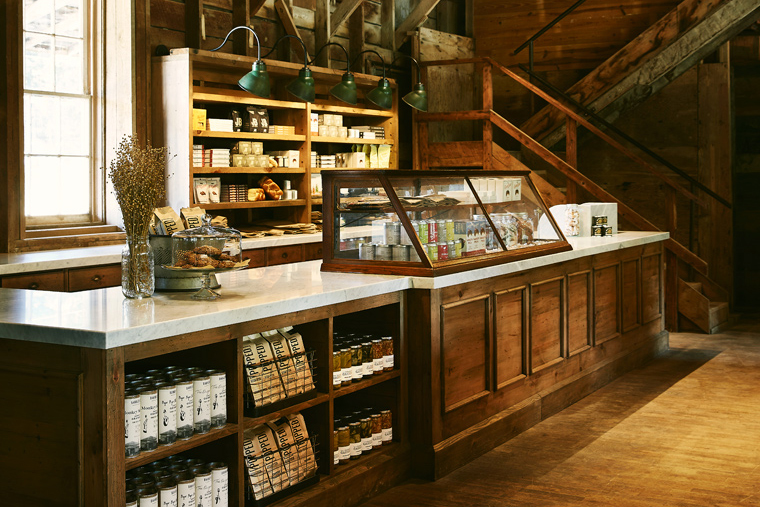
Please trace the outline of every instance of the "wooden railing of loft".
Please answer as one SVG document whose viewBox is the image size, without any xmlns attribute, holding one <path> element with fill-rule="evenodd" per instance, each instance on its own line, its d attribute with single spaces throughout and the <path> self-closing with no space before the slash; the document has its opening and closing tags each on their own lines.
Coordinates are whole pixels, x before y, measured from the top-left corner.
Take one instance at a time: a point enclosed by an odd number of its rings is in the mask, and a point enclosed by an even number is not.
<svg viewBox="0 0 760 507">
<path fill-rule="evenodd" d="M 529 81 L 488 57 L 420 62 L 424 80 L 429 67 L 470 64 L 478 65 L 482 79 L 482 110 L 471 111 L 416 113 L 420 170 L 426 170 L 431 168 L 429 155 L 431 151 L 428 134 L 428 122 L 480 121 L 482 125 L 482 169 L 492 169 L 493 127 L 500 129 L 562 173 L 567 179 L 565 196 L 567 202 L 576 202 L 579 188 L 583 189 L 600 201 L 617 203 L 619 216 L 632 226 L 642 230 L 661 230 L 631 208 L 577 170 L 577 126 L 582 126 L 661 181 L 665 189 L 666 223 L 670 238 L 666 241 L 665 316 L 668 329 L 675 328 L 677 321 L 678 260 L 682 261 L 702 275 L 707 276 L 707 262 L 673 238 L 677 229 L 676 196 L 680 195 L 704 208 L 708 206 L 704 199 L 678 183 L 660 169 L 651 164 L 597 127 L 582 115 Z M 566 158 L 562 159 L 493 110 L 493 74 L 494 70 L 510 78 L 539 97 L 566 116 Z"/>
</svg>

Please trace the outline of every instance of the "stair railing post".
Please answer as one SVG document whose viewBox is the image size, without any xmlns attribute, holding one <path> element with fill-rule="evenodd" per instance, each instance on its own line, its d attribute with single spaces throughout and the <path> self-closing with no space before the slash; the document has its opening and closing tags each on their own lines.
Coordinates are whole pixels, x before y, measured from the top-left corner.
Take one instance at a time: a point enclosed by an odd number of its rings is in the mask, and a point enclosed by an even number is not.
<svg viewBox="0 0 760 507">
<path fill-rule="evenodd" d="M 533 84 L 534 60 L 534 42 L 532 39 L 529 44 L 529 67 L 530 73 L 528 77 L 529 82 Z M 535 94 L 530 92 L 530 112 L 531 118 L 535 113 Z"/>
<path fill-rule="evenodd" d="M 493 125 L 490 118 L 482 120 L 483 128 L 482 140 L 483 144 L 482 163 L 484 170 L 490 170 L 494 167 L 492 157 L 493 153 Z M 483 110 L 488 111 L 493 111 L 493 95 L 492 72 L 491 62 L 487 61 L 482 64 L 481 72 L 482 74 L 482 102 Z"/>
<path fill-rule="evenodd" d="M 566 163 L 577 171 L 577 122 L 572 118 L 568 116 L 566 118 Z M 569 178 L 567 178 L 565 199 L 566 197 L 566 203 L 578 203 L 578 191 L 577 184 Z"/>
<path fill-rule="evenodd" d="M 678 331 L 678 257 L 669 249 L 665 249 L 666 274 L 665 281 L 665 325 L 667 330 L 674 332 Z M 677 227 L 676 192 L 672 187 L 666 187 L 666 198 L 667 230 L 673 238 Z"/>
</svg>

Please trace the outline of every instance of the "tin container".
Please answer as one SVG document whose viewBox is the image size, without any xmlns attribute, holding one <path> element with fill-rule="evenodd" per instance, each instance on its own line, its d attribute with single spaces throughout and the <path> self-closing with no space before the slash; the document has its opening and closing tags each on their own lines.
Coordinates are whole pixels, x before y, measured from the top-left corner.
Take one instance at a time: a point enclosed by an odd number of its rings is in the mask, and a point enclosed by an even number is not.
<svg viewBox="0 0 760 507">
<path fill-rule="evenodd" d="M 449 241 L 453 241 L 455 236 L 454 234 L 455 228 L 453 219 L 447 219 L 446 221 L 445 219 L 446 233 L 446 238 L 447 242 Z"/>
<path fill-rule="evenodd" d="M 393 245 L 392 250 L 392 257 L 394 261 L 410 261 L 410 245 Z"/>
<path fill-rule="evenodd" d="M 125 458 L 137 456 L 140 452 L 141 425 L 140 402 L 140 395 L 139 391 L 132 389 L 128 389 L 125 393 Z"/>
<path fill-rule="evenodd" d="M 222 462 L 213 462 L 209 464 L 212 476 L 212 485 L 213 507 L 227 507 L 229 502 L 229 473 L 227 465 Z"/>
<path fill-rule="evenodd" d="M 146 451 L 156 450 L 158 444 L 158 392 L 156 388 L 151 386 L 146 386 L 140 392 L 140 414 L 141 422 L 140 451 Z"/>
<path fill-rule="evenodd" d="M 438 243 L 438 260 L 448 260 L 449 256 L 448 243 L 444 241 Z"/>
<path fill-rule="evenodd" d="M 202 506 L 212 506 L 213 490 L 213 484 L 212 471 L 206 466 L 200 466 L 193 469 L 193 472 L 195 476 L 195 505 L 199 507 Z"/>
<path fill-rule="evenodd" d="M 436 225 L 438 233 L 438 242 L 444 242 L 448 241 L 447 235 L 446 220 L 437 220 Z"/>
<path fill-rule="evenodd" d="M 224 426 L 227 422 L 227 409 L 226 396 L 227 392 L 226 381 L 226 374 L 224 370 L 217 369 L 208 371 L 211 380 L 210 389 L 211 411 L 210 409 L 211 425 L 213 428 Z"/>
<path fill-rule="evenodd" d="M 360 243 L 359 246 L 359 259 L 364 260 L 375 260 L 375 245 L 371 243 Z"/>
<path fill-rule="evenodd" d="M 194 429 L 193 422 L 193 381 L 187 377 L 175 377 L 176 397 L 176 422 L 177 438 L 182 439 L 186 439 L 192 437 Z"/>
<path fill-rule="evenodd" d="M 392 245 L 382 244 L 377 244 L 375 252 L 375 260 L 389 261 L 393 260 L 393 252 Z"/>
<path fill-rule="evenodd" d="M 423 245 L 429 243 L 429 233 L 428 222 L 422 220 L 417 223 L 418 229 L 418 234 L 420 241 Z"/>
<path fill-rule="evenodd" d="M 448 253 L 449 259 L 453 259 L 458 258 L 460 257 L 461 251 L 458 255 L 456 247 L 456 242 L 452 240 L 447 243 Z"/>
<path fill-rule="evenodd" d="M 426 245 L 427 249 L 428 258 L 432 261 L 438 261 L 438 244 L 433 242 L 431 242 Z"/>
<path fill-rule="evenodd" d="M 155 384 L 158 391 L 159 425 L 159 444 L 164 445 L 169 445 L 175 443 L 177 438 L 176 423 L 176 414 L 177 410 L 176 401 L 176 385 L 172 382 L 164 382 Z"/>
<path fill-rule="evenodd" d="M 384 225 L 384 234 L 383 238 L 385 244 L 392 245 L 396 245 L 400 244 L 401 232 L 401 226 L 400 222 L 386 222 Z"/>
<path fill-rule="evenodd" d="M 428 243 L 438 243 L 438 223 L 434 220 L 427 221 L 428 229 Z"/>
<path fill-rule="evenodd" d="M 166 506 L 178 506 L 178 489 L 175 481 L 170 477 L 158 483 L 157 487 L 159 494 L 159 504 L 161 507 Z"/>
<path fill-rule="evenodd" d="M 211 429 L 210 408 L 210 391 L 211 383 L 210 376 L 205 373 L 196 373 L 192 376 L 193 386 L 193 424 L 195 433 L 207 433 Z"/>
<path fill-rule="evenodd" d="M 195 505 L 195 480 L 194 476 L 191 472 L 187 471 L 186 472 L 175 474 L 174 477 L 177 484 L 178 502 L 180 506 L 184 505 L 186 506 Z"/>
</svg>

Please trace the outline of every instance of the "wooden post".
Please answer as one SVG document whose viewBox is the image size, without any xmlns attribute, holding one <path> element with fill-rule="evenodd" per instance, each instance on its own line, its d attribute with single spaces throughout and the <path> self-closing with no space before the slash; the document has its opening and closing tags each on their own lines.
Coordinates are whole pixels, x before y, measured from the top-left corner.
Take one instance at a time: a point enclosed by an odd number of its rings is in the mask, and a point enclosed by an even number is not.
<svg viewBox="0 0 760 507">
<path fill-rule="evenodd" d="M 330 20 L 330 11 L 329 0 L 316 0 L 315 19 L 314 29 L 315 33 L 315 54 L 319 49 L 330 41 L 330 35 L 329 33 L 331 25 Z M 325 48 L 319 55 L 316 60 L 316 65 L 327 68 L 330 68 L 329 48 Z"/>
<path fill-rule="evenodd" d="M 392 51 L 395 51 L 395 0 L 381 0 L 381 46 Z"/>
<path fill-rule="evenodd" d="M 250 22 L 251 13 L 248 0 L 233 0 L 232 7 L 232 21 L 234 26 L 248 26 Z M 246 30 L 238 30 L 233 35 L 233 53 L 239 55 L 250 56 L 250 49 L 248 43 L 248 37 L 252 35 Z"/>
<path fill-rule="evenodd" d="M 364 28 L 364 8 L 360 6 L 356 8 L 350 16 L 348 25 L 349 29 L 349 56 L 351 63 L 359 56 L 359 60 L 352 70 L 363 73 L 367 72 L 365 63 L 369 55 L 377 60 L 373 55 L 365 53 L 360 56 L 358 55 L 365 49 Z"/>
<path fill-rule="evenodd" d="M 669 331 L 674 332 L 678 332 L 678 258 L 669 248 L 665 248 L 665 285 L 664 289 L 665 303 L 665 328 Z"/>
<path fill-rule="evenodd" d="M 566 119 L 566 156 L 565 160 L 569 166 L 570 166 L 577 171 L 577 122 L 572 118 L 568 116 Z M 576 183 L 568 177 L 566 185 L 566 193 L 565 195 L 567 203 L 578 203 L 578 188 Z"/>
<path fill-rule="evenodd" d="M 676 191 L 670 187 L 666 187 L 666 210 L 667 222 L 666 227 L 672 238 L 674 236 L 677 228 L 677 214 Z"/>
<path fill-rule="evenodd" d="M 185 43 L 187 47 L 192 48 L 200 49 L 201 45 L 201 33 L 203 10 L 203 0 L 187 0 L 185 4 Z"/>
<path fill-rule="evenodd" d="M 493 167 L 493 126 L 490 119 L 483 120 L 483 170 L 491 170 Z M 493 96 L 492 73 L 492 68 L 490 63 L 487 62 L 482 65 L 482 83 L 483 105 L 482 110 L 489 111 L 493 109 Z"/>
</svg>

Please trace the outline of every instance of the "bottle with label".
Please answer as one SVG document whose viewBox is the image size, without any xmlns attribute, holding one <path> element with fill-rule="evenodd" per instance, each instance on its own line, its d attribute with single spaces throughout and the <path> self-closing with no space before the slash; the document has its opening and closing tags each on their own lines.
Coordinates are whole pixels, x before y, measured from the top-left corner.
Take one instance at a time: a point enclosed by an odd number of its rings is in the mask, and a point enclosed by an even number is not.
<svg viewBox="0 0 760 507">
<path fill-rule="evenodd" d="M 336 390 L 341 388 L 342 384 L 342 363 L 341 354 L 340 350 L 333 350 L 333 366 L 332 370 L 333 374 L 333 389 Z"/>
<path fill-rule="evenodd" d="M 382 444 L 385 445 L 392 443 L 392 414 L 390 410 L 381 410 L 382 428 Z"/>
<path fill-rule="evenodd" d="M 383 359 L 384 363 L 383 371 L 387 372 L 393 370 L 394 366 L 394 354 L 393 339 L 390 335 L 382 338 Z"/>
</svg>

